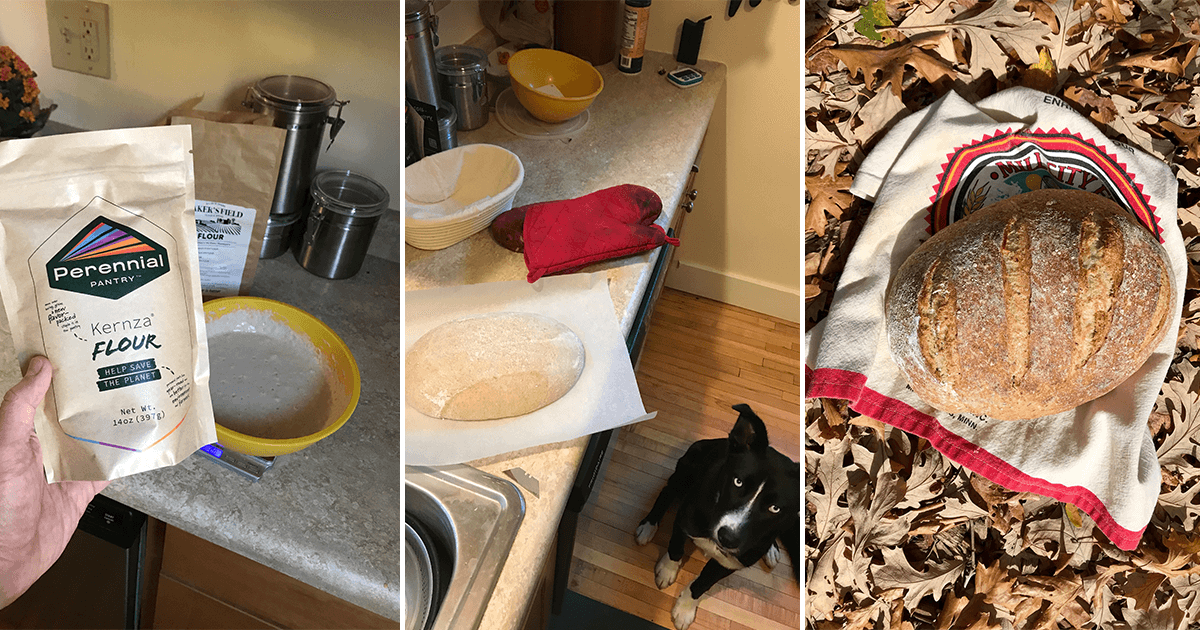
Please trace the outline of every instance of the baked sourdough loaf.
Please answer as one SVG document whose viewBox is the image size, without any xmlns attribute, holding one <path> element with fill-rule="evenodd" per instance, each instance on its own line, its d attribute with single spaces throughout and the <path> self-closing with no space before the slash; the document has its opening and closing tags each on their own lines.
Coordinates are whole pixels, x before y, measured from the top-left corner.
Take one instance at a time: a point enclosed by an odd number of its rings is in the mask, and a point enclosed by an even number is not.
<svg viewBox="0 0 1200 630">
<path fill-rule="evenodd" d="M 906 260 L 892 279 L 884 308 L 892 357 L 916 394 L 933 407 L 949 412 L 978 414 L 1001 420 L 1036 418 L 1069 410 L 1113 390 L 1140 368 L 1166 333 L 1176 295 L 1170 264 L 1157 239 L 1115 203 L 1096 194 L 1073 190 L 1048 189 L 1025 193 L 995 203 L 936 233 Z"/>
</svg>

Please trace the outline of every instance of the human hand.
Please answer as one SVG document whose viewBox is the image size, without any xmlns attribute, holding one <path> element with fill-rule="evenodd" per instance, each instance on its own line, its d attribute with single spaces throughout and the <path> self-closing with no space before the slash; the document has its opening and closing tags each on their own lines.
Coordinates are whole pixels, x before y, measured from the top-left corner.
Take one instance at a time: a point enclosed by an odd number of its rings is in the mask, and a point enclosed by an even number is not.
<svg viewBox="0 0 1200 630">
<path fill-rule="evenodd" d="M 86 507 L 94 496 L 108 485 L 108 481 L 94 482 L 69 481 L 50 484 L 46 481 L 41 450 L 33 425 L 35 410 L 42 403 L 50 384 L 53 370 L 48 359 L 37 355 L 30 360 L 25 377 L 4 395 L 0 408 L 0 608 L 5 607 L 20 596 L 59 558 L 73 534 Z"/>
</svg>

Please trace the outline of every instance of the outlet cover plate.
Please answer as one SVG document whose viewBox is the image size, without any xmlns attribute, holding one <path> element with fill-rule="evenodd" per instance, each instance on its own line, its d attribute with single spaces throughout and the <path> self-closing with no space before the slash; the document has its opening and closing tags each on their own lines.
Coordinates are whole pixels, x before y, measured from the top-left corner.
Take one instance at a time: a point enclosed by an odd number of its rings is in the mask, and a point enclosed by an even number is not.
<svg viewBox="0 0 1200 630">
<path fill-rule="evenodd" d="M 57 68 L 111 79 L 109 12 L 108 5 L 98 2 L 79 0 L 46 0 L 52 66 Z"/>
</svg>

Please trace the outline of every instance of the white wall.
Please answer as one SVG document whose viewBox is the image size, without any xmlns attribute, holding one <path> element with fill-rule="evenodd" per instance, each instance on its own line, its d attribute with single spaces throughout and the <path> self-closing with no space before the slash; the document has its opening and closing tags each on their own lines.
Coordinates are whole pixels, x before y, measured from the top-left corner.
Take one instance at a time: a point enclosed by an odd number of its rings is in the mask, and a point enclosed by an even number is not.
<svg viewBox="0 0 1200 630">
<path fill-rule="evenodd" d="M 51 119 L 86 129 L 142 126 L 152 124 L 170 109 L 193 96 L 206 95 L 199 109 L 217 110 L 239 108 L 247 86 L 264 77 L 277 74 L 296 74 L 319 79 L 334 87 L 340 100 L 350 100 L 342 116 L 347 122 L 329 151 L 321 153 L 319 168 L 347 168 L 374 178 L 390 190 L 392 208 L 400 207 L 400 46 L 400 13 L 398 0 L 357 1 L 171 0 L 108 0 L 111 37 L 112 78 L 108 80 L 52 68 L 44 0 L 0 0 L 0 45 L 9 45 L 35 70 L 41 90 L 59 106 Z"/>
<path fill-rule="evenodd" d="M 680 27 L 684 19 L 698 20 L 712 14 L 705 25 L 699 58 L 722 62 L 728 66 L 727 80 L 708 130 L 696 186 L 699 192 L 694 212 L 687 218 L 676 258 L 680 265 L 668 274 L 667 285 L 799 323 L 801 308 L 801 130 L 802 76 L 801 17 L 803 9 L 797 0 L 765 0 L 752 9 L 745 0 L 734 18 L 727 18 L 727 0 L 657 0 L 652 4 L 647 48 L 676 53 Z"/>
</svg>

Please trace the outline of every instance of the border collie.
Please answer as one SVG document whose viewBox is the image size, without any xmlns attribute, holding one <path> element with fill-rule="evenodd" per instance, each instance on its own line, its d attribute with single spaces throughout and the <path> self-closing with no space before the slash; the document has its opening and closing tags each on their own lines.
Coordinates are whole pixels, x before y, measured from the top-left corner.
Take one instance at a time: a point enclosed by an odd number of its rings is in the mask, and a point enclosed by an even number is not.
<svg viewBox="0 0 1200 630">
<path fill-rule="evenodd" d="M 643 546 L 652 539 L 666 511 L 677 501 L 680 505 L 666 552 L 655 566 L 657 588 L 664 589 L 674 583 L 683 557 L 685 540 L 690 537 L 709 559 L 697 578 L 680 592 L 672 611 L 672 619 L 677 630 L 686 630 L 694 620 L 699 598 L 719 580 L 762 559 L 769 568 L 774 568 L 781 554 L 776 540 L 781 542 L 789 555 L 799 583 L 800 507 L 800 465 L 769 446 L 765 424 L 747 404 L 733 405 L 739 416 L 728 438 L 696 441 L 679 460 L 673 473 L 648 514 L 636 528 L 636 542 Z"/>
</svg>

